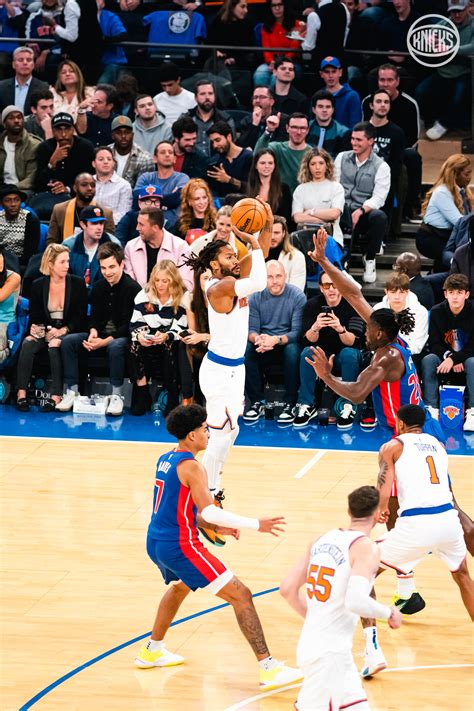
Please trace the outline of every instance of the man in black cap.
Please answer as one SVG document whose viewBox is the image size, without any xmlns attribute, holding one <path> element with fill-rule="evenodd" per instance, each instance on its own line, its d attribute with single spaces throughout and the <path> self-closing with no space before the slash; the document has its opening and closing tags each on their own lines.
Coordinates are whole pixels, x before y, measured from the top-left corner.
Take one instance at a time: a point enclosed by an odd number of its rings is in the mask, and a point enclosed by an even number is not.
<svg viewBox="0 0 474 711">
<path fill-rule="evenodd" d="M 116 162 L 116 173 L 129 182 L 133 189 L 139 176 L 145 172 L 154 171 L 155 165 L 152 155 L 151 155 L 134 142 L 134 133 L 132 121 L 127 116 L 119 115 L 112 121 L 111 132 L 113 142 L 109 146 L 112 150 L 113 156 Z"/>
<path fill-rule="evenodd" d="M 65 240 L 63 244 L 70 249 L 70 260 L 69 273 L 83 277 L 89 292 L 94 282 L 102 278 L 100 267 L 97 257 L 97 251 L 100 245 L 110 241 L 120 244 L 114 236 L 105 232 L 106 217 L 102 208 L 97 205 L 92 205 L 83 208 L 79 216 L 81 232 Z"/>
<path fill-rule="evenodd" d="M 31 204 L 41 219 L 48 219 L 55 204 L 68 200 L 76 177 L 81 172 L 93 173 L 92 164 L 94 153 L 93 145 L 88 140 L 75 135 L 74 130 L 74 120 L 70 114 L 62 112 L 55 115 L 52 121 L 53 138 L 44 141 L 39 147 L 37 153 L 37 170 L 35 184 L 35 192 L 39 193 L 33 199 Z"/>
<path fill-rule="evenodd" d="M 38 219 L 29 211 L 21 207 L 21 203 L 26 200 L 26 194 L 14 185 L 5 185 L 0 191 L 0 207 L 4 209 L 0 214 L 0 247 L 6 250 L 7 264 L 10 269 L 15 263 L 13 259 L 17 258 L 22 268 L 24 268 L 31 256 L 37 252 L 40 238 L 40 224 Z M 12 260 L 11 255 L 15 255 Z"/>
</svg>

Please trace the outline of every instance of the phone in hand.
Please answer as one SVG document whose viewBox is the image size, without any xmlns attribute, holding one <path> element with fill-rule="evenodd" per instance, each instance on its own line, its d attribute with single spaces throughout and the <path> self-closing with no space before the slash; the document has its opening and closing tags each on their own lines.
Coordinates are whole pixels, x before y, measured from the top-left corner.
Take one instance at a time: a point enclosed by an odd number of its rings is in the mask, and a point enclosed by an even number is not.
<svg viewBox="0 0 474 711">
<path fill-rule="evenodd" d="M 321 313 L 327 316 L 329 316 L 333 314 L 333 309 L 329 306 L 326 305 L 321 307 Z"/>
<path fill-rule="evenodd" d="M 181 336 L 179 337 L 187 337 L 191 335 L 191 333 L 186 329 L 182 330 L 179 335 Z"/>
<path fill-rule="evenodd" d="M 155 337 L 151 334 L 145 334 L 144 337 L 146 340 L 153 340 L 154 338 Z"/>
</svg>

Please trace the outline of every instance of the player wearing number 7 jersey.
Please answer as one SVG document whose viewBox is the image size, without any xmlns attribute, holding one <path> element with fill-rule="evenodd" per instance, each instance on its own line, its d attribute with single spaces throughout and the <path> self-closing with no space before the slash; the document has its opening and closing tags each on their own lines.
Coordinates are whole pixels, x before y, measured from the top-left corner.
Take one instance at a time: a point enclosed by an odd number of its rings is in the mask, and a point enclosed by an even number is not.
<svg viewBox="0 0 474 711">
<path fill-rule="evenodd" d="M 389 627 L 396 628 L 401 624 L 401 614 L 395 606 L 391 608 L 380 604 L 370 597 L 371 588 L 379 566 L 379 554 L 376 545 L 370 540 L 369 535 L 379 516 L 379 493 L 375 487 L 363 486 L 351 493 L 348 498 L 350 522 L 348 528 L 331 530 L 312 543 L 307 552 L 281 584 L 280 591 L 290 604 L 305 620 L 298 644 L 297 654 L 298 664 L 305 676 L 295 707 L 299 711 L 322 711 L 348 709 L 366 711 L 370 708 L 352 656 L 353 634 L 360 616 L 366 616 L 371 609 L 371 616 L 388 620 Z"/>
</svg>

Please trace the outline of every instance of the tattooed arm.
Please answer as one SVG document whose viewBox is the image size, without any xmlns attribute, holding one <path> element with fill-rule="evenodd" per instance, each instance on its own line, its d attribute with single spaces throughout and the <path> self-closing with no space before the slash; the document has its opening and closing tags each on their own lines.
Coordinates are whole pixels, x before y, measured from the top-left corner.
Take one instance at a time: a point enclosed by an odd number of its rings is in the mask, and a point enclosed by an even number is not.
<svg viewBox="0 0 474 711">
<path fill-rule="evenodd" d="M 389 501 L 395 476 L 395 464 L 403 450 L 403 445 L 401 441 L 396 438 L 381 446 L 379 453 L 379 471 L 377 481 L 377 487 L 380 493 L 380 512 L 379 523 L 386 523 L 390 514 L 389 507 Z"/>
</svg>

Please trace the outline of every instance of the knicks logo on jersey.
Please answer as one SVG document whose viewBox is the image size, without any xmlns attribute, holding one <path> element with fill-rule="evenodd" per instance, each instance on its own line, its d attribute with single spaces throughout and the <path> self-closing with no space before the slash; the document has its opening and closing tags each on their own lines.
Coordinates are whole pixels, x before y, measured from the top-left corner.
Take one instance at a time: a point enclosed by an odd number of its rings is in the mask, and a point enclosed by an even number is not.
<svg viewBox="0 0 474 711">
<path fill-rule="evenodd" d="M 244 308 L 248 306 L 248 298 L 246 297 L 242 297 L 244 298 L 240 298 L 238 302 L 239 308 Z"/>
<path fill-rule="evenodd" d="M 444 415 L 450 420 L 454 420 L 460 413 L 460 409 L 452 405 L 449 405 L 444 407 L 443 408 L 442 410 Z"/>
</svg>

